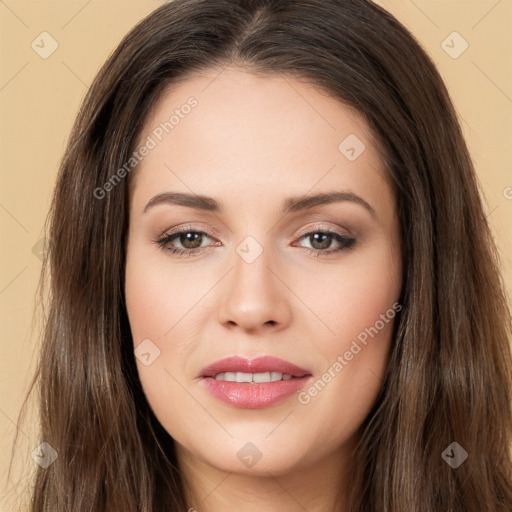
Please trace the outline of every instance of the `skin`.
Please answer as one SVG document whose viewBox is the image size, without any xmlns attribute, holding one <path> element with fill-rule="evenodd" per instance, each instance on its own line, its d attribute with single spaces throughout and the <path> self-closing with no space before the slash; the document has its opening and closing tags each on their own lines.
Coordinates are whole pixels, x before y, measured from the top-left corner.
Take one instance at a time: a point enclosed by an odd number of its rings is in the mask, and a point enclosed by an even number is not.
<svg viewBox="0 0 512 512">
<path fill-rule="evenodd" d="M 364 329 L 374 325 L 399 299 L 401 288 L 400 234 L 394 195 L 369 127 L 360 114 L 310 84 L 274 75 L 260 76 L 233 66 L 222 71 L 210 70 L 195 74 L 166 92 L 152 110 L 139 139 L 141 143 L 192 96 L 199 102 L 141 161 L 131 183 L 125 290 L 129 318 L 135 347 L 148 338 L 161 353 L 148 367 L 136 359 L 143 390 L 158 420 L 175 441 L 180 467 L 190 484 L 188 503 L 199 511 L 239 511 L 241 501 L 245 511 L 343 511 L 346 478 L 351 470 L 351 452 L 360 435 L 359 428 L 379 395 L 389 358 L 393 323 L 391 318 L 367 343 L 306 405 L 293 395 L 264 409 L 240 409 L 221 402 L 207 392 L 197 374 L 208 364 L 233 354 L 253 358 L 263 355 L 278 356 L 310 371 L 316 380 L 346 352 Z M 347 190 L 363 198 L 374 210 L 375 216 L 355 201 L 341 201 L 283 215 L 280 206 L 286 197 Z M 159 204 L 143 212 L 152 196 L 171 191 L 209 196 L 223 204 L 223 211 L 214 213 L 172 204 Z M 166 248 L 200 248 L 194 256 L 175 255 L 154 241 L 180 227 L 208 234 L 195 244 L 177 236 Z M 337 147 L 351 133 L 365 143 L 365 150 L 352 162 Z M 322 254 L 344 246 L 333 238 L 316 242 L 311 234 L 333 230 L 357 240 L 349 250 Z M 264 251 L 250 264 L 240 256 L 236 249 L 250 235 Z M 243 464 L 236 453 L 250 441 L 262 455 L 251 468 Z"/>
</svg>

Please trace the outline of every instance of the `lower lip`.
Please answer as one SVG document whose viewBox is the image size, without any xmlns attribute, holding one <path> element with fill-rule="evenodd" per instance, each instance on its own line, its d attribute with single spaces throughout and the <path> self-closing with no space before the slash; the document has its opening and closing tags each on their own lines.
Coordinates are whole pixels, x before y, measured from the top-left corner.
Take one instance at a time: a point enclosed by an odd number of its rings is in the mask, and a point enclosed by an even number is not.
<svg viewBox="0 0 512 512">
<path fill-rule="evenodd" d="M 202 378 L 206 388 L 213 396 L 225 403 L 238 408 L 253 409 L 264 408 L 282 400 L 297 392 L 306 385 L 312 376 L 308 375 L 303 377 L 264 383 L 242 383 L 219 380 L 212 378 Z"/>
</svg>

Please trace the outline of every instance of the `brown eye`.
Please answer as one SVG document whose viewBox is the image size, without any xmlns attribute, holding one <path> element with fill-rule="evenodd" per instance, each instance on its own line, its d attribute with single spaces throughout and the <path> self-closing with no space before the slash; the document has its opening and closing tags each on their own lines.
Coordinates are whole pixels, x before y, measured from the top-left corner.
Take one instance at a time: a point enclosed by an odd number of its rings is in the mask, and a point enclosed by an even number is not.
<svg viewBox="0 0 512 512">
<path fill-rule="evenodd" d="M 340 252 L 351 248 L 355 244 L 356 240 L 355 238 L 345 236 L 340 233 L 334 231 L 326 230 L 324 231 L 319 230 L 304 234 L 301 238 L 301 240 L 308 240 L 310 247 L 302 246 L 315 255 L 327 255 Z M 334 241 L 339 246 L 338 248 L 330 249 Z"/>
<path fill-rule="evenodd" d="M 202 238 L 203 238 L 202 233 L 198 232 L 188 232 L 184 233 L 177 234 L 179 241 L 185 249 L 193 249 L 197 248 L 201 246 Z"/>
<path fill-rule="evenodd" d="M 308 236 L 311 244 L 314 249 L 324 250 L 329 248 L 331 244 L 333 239 L 333 235 L 329 234 L 321 233 L 315 233 Z"/>
<path fill-rule="evenodd" d="M 173 233 L 165 234 L 163 237 L 156 241 L 160 246 L 174 254 L 183 255 L 191 255 L 199 252 L 207 248 L 202 244 L 205 238 L 211 238 L 208 234 L 202 231 L 198 231 L 188 228 Z"/>
</svg>

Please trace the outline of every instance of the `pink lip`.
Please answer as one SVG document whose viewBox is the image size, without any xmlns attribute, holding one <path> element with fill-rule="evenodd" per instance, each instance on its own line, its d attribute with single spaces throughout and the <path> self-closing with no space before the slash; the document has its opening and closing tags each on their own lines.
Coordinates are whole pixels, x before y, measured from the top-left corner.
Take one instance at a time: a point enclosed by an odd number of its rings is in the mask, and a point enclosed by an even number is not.
<svg viewBox="0 0 512 512">
<path fill-rule="evenodd" d="M 217 361 L 206 367 L 201 370 L 199 377 L 215 377 L 218 373 L 231 372 L 262 373 L 269 372 L 279 372 L 285 374 L 289 374 L 295 377 L 302 377 L 306 375 L 311 375 L 308 371 L 280 358 L 267 356 L 259 357 L 253 360 L 249 360 L 238 356 L 233 356 Z"/>
<path fill-rule="evenodd" d="M 252 361 L 236 356 L 220 360 L 208 366 L 201 371 L 202 383 L 213 396 L 225 403 L 237 408 L 256 409 L 269 406 L 297 392 L 306 385 L 312 377 L 308 371 L 284 360 L 272 357 L 260 357 Z M 215 375 L 225 372 L 239 372 L 254 373 L 277 372 L 292 375 L 292 379 L 263 383 L 241 383 L 216 380 Z"/>
</svg>

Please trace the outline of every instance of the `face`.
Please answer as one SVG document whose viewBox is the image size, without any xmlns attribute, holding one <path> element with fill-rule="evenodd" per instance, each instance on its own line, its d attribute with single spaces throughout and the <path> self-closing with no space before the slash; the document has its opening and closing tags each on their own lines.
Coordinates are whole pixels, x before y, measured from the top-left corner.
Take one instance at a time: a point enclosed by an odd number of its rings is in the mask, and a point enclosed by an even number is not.
<svg viewBox="0 0 512 512">
<path fill-rule="evenodd" d="M 222 470 L 255 474 L 282 474 L 339 454 L 357 437 L 359 428 L 378 396 L 389 358 L 392 330 L 401 288 L 400 235 L 394 195 L 367 123 L 357 112 L 313 86 L 289 78 L 257 76 L 237 68 L 199 73 L 167 91 L 152 111 L 139 140 L 141 160 L 131 183 L 125 290 L 138 370 L 146 397 L 158 420 L 175 441 L 180 454 Z M 238 355 L 238 361 L 215 362 Z"/>
</svg>

